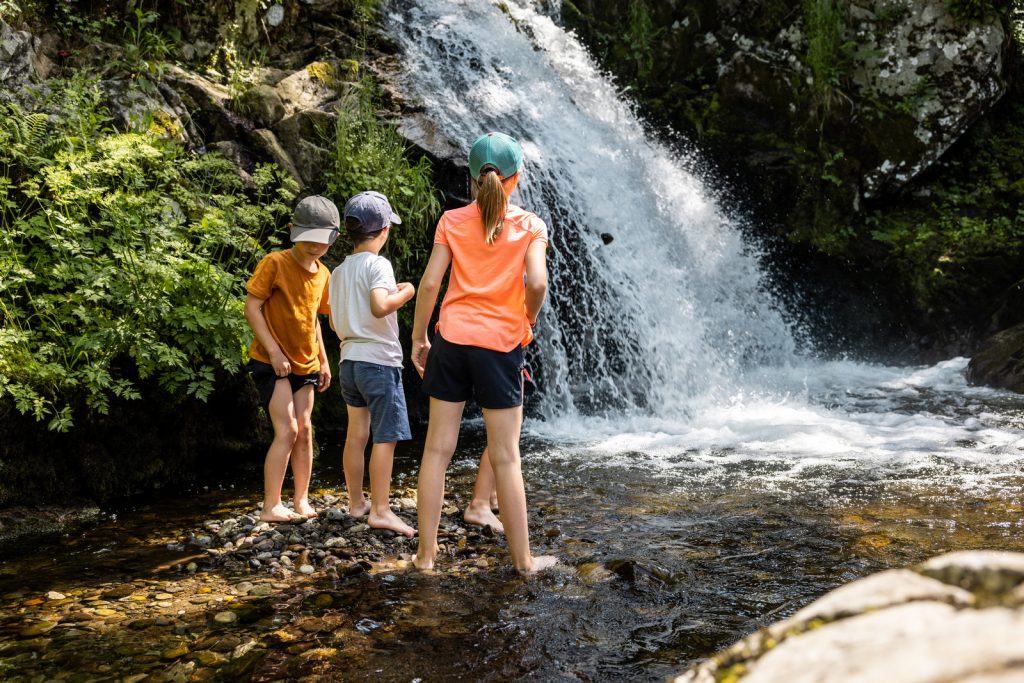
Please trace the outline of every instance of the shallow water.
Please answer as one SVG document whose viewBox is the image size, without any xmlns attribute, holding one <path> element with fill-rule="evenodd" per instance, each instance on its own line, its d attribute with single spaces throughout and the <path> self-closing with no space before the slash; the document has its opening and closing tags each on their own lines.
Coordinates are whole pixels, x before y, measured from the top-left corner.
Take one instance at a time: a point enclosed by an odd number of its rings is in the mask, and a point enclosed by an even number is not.
<svg viewBox="0 0 1024 683">
<path fill-rule="evenodd" d="M 780 619 L 842 583 L 885 568 L 906 566 L 946 551 L 983 548 L 1024 551 L 1024 453 L 1021 449 L 1022 397 L 964 386 L 959 362 L 933 368 L 885 369 L 859 367 L 859 385 L 843 370 L 848 387 L 830 408 L 819 407 L 831 383 L 822 369 L 809 404 L 802 397 L 745 399 L 745 408 L 714 409 L 720 420 L 700 425 L 661 419 L 633 431 L 577 421 L 570 425 L 532 423 L 523 447 L 534 547 L 562 558 L 560 569 L 526 580 L 484 559 L 479 567 L 445 558 L 436 576 L 395 569 L 386 559 L 369 571 L 331 581 L 320 574 L 281 580 L 205 571 L 202 558 L 195 575 L 173 569 L 192 556 L 166 550 L 203 523 L 251 509 L 258 496 L 258 471 L 242 473 L 235 486 L 109 513 L 101 523 L 66 537 L 9 552 L 0 565 L 0 677 L 15 680 L 43 680 L 66 674 L 73 680 L 120 680 L 127 677 L 266 680 L 323 676 L 352 680 L 661 680 L 757 628 Z M 481 436 L 469 429 L 453 465 L 450 489 L 458 504 L 468 496 Z M 413 485 L 418 445 L 406 444 L 399 449 L 396 487 Z M 328 446 L 316 467 L 320 486 L 337 488 L 336 446 Z M 477 536 L 464 551 L 505 558 L 500 542 Z M 265 596 L 239 595 L 235 587 L 242 581 L 265 582 Z M 237 623 L 219 626 L 212 616 L 228 608 L 242 615 Z M 25 630 L 42 619 L 57 624 L 40 635 Z M 48 590 L 65 594 L 65 600 L 46 600 Z"/>
</svg>

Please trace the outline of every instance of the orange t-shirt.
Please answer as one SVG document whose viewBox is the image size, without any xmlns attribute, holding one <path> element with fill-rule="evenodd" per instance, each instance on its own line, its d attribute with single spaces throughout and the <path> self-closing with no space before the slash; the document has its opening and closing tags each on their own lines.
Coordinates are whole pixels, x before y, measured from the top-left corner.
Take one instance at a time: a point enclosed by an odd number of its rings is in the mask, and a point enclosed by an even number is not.
<svg viewBox="0 0 1024 683">
<path fill-rule="evenodd" d="M 508 205 L 503 228 L 491 246 L 487 244 L 478 205 L 474 202 L 465 207 L 445 212 L 439 221 L 434 242 L 448 246 L 452 255 L 451 273 L 446 294 L 441 307 L 438 329 L 445 340 L 458 344 L 475 346 L 502 352 L 507 352 L 529 343 L 533 337 L 527 316 L 524 278 L 526 251 L 535 240 L 548 244 L 547 227 L 539 217 L 514 205 Z"/>
<path fill-rule="evenodd" d="M 317 313 L 329 314 L 328 290 L 330 271 L 318 260 L 316 273 L 305 270 L 288 250 L 269 253 L 261 260 L 247 284 L 247 292 L 254 297 L 264 300 L 262 311 L 272 336 L 291 363 L 293 375 L 305 375 L 320 371 L 319 348 L 316 335 Z M 252 359 L 270 364 L 269 352 L 255 338 L 248 352 Z"/>
</svg>

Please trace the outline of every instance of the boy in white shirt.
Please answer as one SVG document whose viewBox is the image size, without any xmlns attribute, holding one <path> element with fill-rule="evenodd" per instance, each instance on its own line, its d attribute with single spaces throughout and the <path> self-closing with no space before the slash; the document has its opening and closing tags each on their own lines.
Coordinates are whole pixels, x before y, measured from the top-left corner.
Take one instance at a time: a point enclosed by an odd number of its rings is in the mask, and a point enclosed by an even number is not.
<svg viewBox="0 0 1024 683">
<path fill-rule="evenodd" d="M 349 514 L 355 518 L 367 514 L 369 527 L 388 529 L 412 538 L 416 532 L 392 511 L 389 504 L 390 484 L 396 441 L 411 439 L 402 379 L 403 353 L 398 334 L 397 310 L 414 296 L 415 288 L 408 282 L 396 283 L 391 262 L 378 254 L 389 237 L 391 225 L 402 223 L 385 196 L 368 190 L 353 196 L 343 209 L 345 226 L 353 245 L 352 253 L 332 272 L 329 286 L 330 316 L 332 327 L 341 340 L 339 379 L 347 409 L 348 423 L 343 459 L 345 478 L 350 500 Z M 372 432 L 373 442 L 369 466 L 371 499 L 366 501 L 362 489 L 365 447 Z"/>
</svg>

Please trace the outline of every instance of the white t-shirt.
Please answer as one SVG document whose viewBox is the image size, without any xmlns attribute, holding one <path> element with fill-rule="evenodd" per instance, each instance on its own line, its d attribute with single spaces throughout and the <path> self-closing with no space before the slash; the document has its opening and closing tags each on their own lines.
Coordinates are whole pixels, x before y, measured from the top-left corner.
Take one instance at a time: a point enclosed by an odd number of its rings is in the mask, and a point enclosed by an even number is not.
<svg viewBox="0 0 1024 683">
<path fill-rule="evenodd" d="M 369 252 L 360 252 L 348 256 L 332 273 L 329 285 L 330 314 L 333 328 L 341 340 L 340 360 L 365 361 L 387 366 L 402 367 L 403 355 L 398 331 L 397 310 L 383 318 L 376 318 L 372 313 L 370 305 L 370 294 L 373 289 L 385 289 L 389 294 L 398 291 L 392 266 L 387 259 Z"/>
</svg>

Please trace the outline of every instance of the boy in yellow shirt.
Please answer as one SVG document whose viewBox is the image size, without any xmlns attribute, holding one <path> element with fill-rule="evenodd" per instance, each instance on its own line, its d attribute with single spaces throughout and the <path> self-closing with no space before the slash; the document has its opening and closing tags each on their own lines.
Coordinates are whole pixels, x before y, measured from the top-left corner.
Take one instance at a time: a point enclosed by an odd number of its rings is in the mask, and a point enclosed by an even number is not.
<svg viewBox="0 0 1024 683">
<path fill-rule="evenodd" d="M 318 516 L 307 499 L 312 467 L 312 438 L 311 415 L 314 402 L 314 386 L 321 393 L 330 386 L 331 376 L 317 313 L 329 314 L 328 289 L 330 272 L 319 260 L 337 238 L 340 224 L 339 212 L 335 204 L 323 196 L 309 196 L 296 205 L 291 226 L 292 249 L 269 253 L 260 261 L 247 285 L 245 316 L 254 333 L 248 366 L 272 423 L 275 434 L 264 463 L 264 499 L 260 519 L 269 522 L 287 522 L 299 517 L 308 518 Z M 294 480 L 294 510 L 289 510 L 282 502 L 282 487 L 289 460 Z"/>
</svg>

